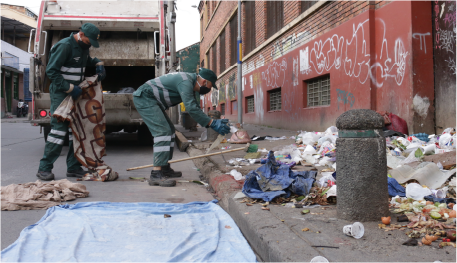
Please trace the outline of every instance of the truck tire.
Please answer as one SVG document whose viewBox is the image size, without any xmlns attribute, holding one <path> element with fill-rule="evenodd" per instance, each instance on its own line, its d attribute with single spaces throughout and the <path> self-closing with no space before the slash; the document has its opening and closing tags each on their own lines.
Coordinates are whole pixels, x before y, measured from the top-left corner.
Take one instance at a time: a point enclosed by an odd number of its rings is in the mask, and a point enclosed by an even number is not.
<svg viewBox="0 0 457 263">
<path fill-rule="evenodd" d="M 47 142 L 47 138 L 51 130 L 51 126 L 49 125 L 45 125 L 44 127 L 43 125 L 43 130 L 44 138 L 45 142 Z M 68 131 L 65 137 L 64 142 L 63 146 L 64 145 L 65 146 L 69 146 L 69 135 Z"/>
<path fill-rule="evenodd" d="M 138 127 L 137 137 L 138 139 L 138 144 L 140 145 L 153 146 L 154 143 L 153 138 L 147 126 L 148 125 L 142 125 Z"/>
</svg>

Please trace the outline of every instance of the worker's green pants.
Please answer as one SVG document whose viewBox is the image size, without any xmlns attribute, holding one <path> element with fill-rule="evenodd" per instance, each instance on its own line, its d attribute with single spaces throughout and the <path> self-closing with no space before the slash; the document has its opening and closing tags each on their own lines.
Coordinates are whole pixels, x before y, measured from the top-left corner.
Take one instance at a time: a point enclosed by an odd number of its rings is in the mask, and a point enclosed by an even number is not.
<svg viewBox="0 0 457 263">
<path fill-rule="evenodd" d="M 78 170 L 81 166 L 81 165 L 74 155 L 73 141 L 72 132 L 69 126 L 70 122 L 57 122 L 56 118 L 51 117 L 51 130 L 47 138 L 43 157 L 40 161 L 39 171 L 51 171 L 53 168 L 53 164 L 57 159 L 60 155 L 63 146 L 66 133 L 69 132 L 69 149 L 66 160 L 67 164 L 67 171 L 71 171 Z M 64 95 L 56 94 L 51 94 L 51 113 L 52 115 L 64 98 Z"/>
<path fill-rule="evenodd" d="M 148 127 L 154 139 L 153 156 L 153 162 L 154 166 L 166 166 L 173 156 L 173 151 L 175 140 L 175 128 L 173 124 L 166 114 L 164 109 L 155 98 L 153 95 L 152 89 L 146 85 L 142 85 L 133 95 L 133 101 L 136 108 L 143 120 L 143 121 Z"/>
</svg>

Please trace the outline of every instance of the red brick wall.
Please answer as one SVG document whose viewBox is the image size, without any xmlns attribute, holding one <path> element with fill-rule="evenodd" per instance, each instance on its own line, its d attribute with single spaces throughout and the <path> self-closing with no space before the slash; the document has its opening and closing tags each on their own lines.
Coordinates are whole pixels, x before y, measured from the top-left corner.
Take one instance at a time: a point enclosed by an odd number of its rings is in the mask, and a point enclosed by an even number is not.
<svg viewBox="0 0 457 263">
<path fill-rule="evenodd" d="M 421 80 L 412 77 L 414 66 L 413 58 L 418 51 L 417 43 L 411 40 L 412 22 L 412 2 L 392 1 L 328 1 L 317 10 L 261 49 L 243 61 L 243 72 L 244 96 L 262 97 L 262 112 L 259 116 L 256 99 L 256 113 L 243 114 L 245 122 L 295 129 L 301 129 L 321 131 L 334 124 L 337 117 L 347 110 L 357 108 L 377 109 L 390 111 L 405 119 L 409 126 L 413 127 L 414 115 L 410 106 L 416 90 L 433 101 L 432 86 L 423 88 L 413 86 Z M 226 117 L 236 120 L 229 103 L 236 100 L 236 67 L 220 77 L 217 83 L 219 91 L 205 97 L 205 105 L 226 103 Z M 327 106 L 307 108 L 305 99 L 306 81 L 330 73 L 331 85 L 331 104 Z M 222 2 L 216 13 L 221 24 L 211 21 L 200 50 L 203 55 L 230 14 L 236 7 L 236 2 Z M 266 41 L 266 5 L 264 1 L 256 1 L 256 46 L 258 47 Z M 283 109 L 279 112 L 268 112 L 268 91 L 281 86 Z M 286 1 L 284 7 L 284 27 L 298 16 L 300 8 L 298 1 Z M 309 50 L 310 73 L 301 73 L 301 53 Z M 227 26 L 226 31 L 226 62 L 230 62 L 230 34 Z M 426 32 L 431 30 L 430 22 L 413 29 Z M 434 124 L 424 123 L 427 127 L 414 127 L 414 131 L 428 129 Z M 311 66 L 311 49 L 314 53 L 313 63 Z M 281 79 L 281 83 L 277 84 L 271 79 Z M 430 54 L 424 60 L 432 59 Z M 336 53 L 344 51 L 344 56 Z"/>
</svg>

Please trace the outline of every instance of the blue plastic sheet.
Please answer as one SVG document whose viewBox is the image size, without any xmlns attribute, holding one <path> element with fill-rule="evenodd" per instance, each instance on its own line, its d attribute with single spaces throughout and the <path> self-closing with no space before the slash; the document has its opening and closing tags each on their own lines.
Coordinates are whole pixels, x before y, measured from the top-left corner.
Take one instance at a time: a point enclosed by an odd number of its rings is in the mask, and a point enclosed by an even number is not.
<svg viewBox="0 0 457 263">
<path fill-rule="evenodd" d="M 54 261 L 90 262 L 111 261 L 174 262 L 178 261 L 195 262 L 256 262 L 256 257 L 235 223 L 228 214 L 214 202 L 196 202 L 185 204 L 144 203 L 121 203 L 99 202 L 78 203 L 74 205 L 66 205 L 49 208 L 44 216 L 39 222 L 24 229 L 17 241 L 1 252 L 2 262 L 47 262 Z M 164 218 L 164 214 L 170 214 L 170 218 Z"/>
<path fill-rule="evenodd" d="M 308 171 L 296 172 L 292 171 L 290 167 L 286 165 L 282 165 L 278 164 L 271 150 L 268 155 L 268 160 L 266 164 L 250 172 L 246 175 L 246 179 L 242 189 L 242 192 L 247 196 L 251 198 L 260 198 L 266 201 L 270 201 L 279 196 L 285 194 L 290 195 L 290 192 L 301 195 L 307 195 L 309 192 L 315 180 L 316 172 L 314 171 Z"/>
<path fill-rule="evenodd" d="M 388 178 L 388 190 L 389 196 L 393 197 L 397 196 L 404 197 L 406 196 L 405 192 L 405 188 L 398 183 L 396 179 L 389 177 Z"/>
</svg>

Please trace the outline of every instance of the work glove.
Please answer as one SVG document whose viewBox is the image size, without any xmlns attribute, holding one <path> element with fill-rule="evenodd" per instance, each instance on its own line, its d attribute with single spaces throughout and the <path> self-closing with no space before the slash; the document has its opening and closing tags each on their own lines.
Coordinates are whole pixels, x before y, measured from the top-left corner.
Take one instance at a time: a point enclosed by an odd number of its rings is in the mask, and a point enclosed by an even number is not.
<svg viewBox="0 0 457 263">
<path fill-rule="evenodd" d="M 98 81 L 103 81 L 106 76 L 106 72 L 104 66 L 105 65 L 97 65 L 96 68 L 96 73 L 98 76 Z"/>
<path fill-rule="evenodd" d="M 71 97 L 72 95 L 73 101 L 76 101 L 79 97 L 81 95 L 82 91 L 81 87 L 77 86 L 74 86 L 73 90 L 70 93 Z"/>
<path fill-rule="evenodd" d="M 230 121 L 227 119 L 214 119 L 210 125 L 210 129 L 211 128 L 217 132 L 222 135 L 225 135 L 230 132 L 230 127 L 226 124 Z"/>
</svg>

